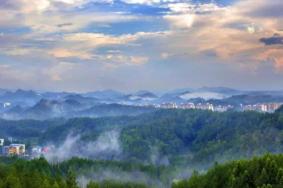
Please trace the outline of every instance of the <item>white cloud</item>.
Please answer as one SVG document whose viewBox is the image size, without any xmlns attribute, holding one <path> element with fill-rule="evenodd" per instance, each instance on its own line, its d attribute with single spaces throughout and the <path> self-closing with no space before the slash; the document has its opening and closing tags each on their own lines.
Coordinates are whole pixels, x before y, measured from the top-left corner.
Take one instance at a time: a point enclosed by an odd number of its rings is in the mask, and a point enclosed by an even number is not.
<svg viewBox="0 0 283 188">
<path fill-rule="evenodd" d="M 195 15 L 193 14 L 179 14 L 177 15 L 167 15 L 163 17 L 173 26 L 173 27 L 182 29 L 184 28 L 188 28 L 192 27 L 193 24 L 195 19 Z"/>
<path fill-rule="evenodd" d="M 32 29 L 36 33 L 66 32 L 70 32 L 77 31 L 91 24 L 95 24 L 98 26 L 107 25 L 113 23 L 121 22 L 125 22 L 137 19 L 137 16 L 129 15 L 125 13 L 117 12 L 112 12 L 96 11 L 90 12 L 86 11 L 84 12 L 74 11 L 74 7 L 82 6 L 94 0 L 38 0 L 34 1 L 26 0 L 16 0 L 14 1 L 8 1 L 8 6 L 0 7 L 0 12 L 1 16 L 0 21 L 0 26 L 11 27 L 26 27 Z M 109 2 L 108 0 L 102 1 L 105 2 Z"/>
<path fill-rule="evenodd" d="M 124 2 L 130 4 L 150 4 L 159 3 L 162 1 L 160 0 L 121 0 Z"/>
<path fill-rule="evenodd" d="M 116 37 L 115 36 L 107 35 L 106 35 L 102 33 L 77 33 L 73 34 L 67 34 L 64 38 L 65 41 L 70 42 L 78 42 L 84 45 L 91 47 L 103 46 L 110 45 L 114 45 L 125 44 L 132 41 L 136 40 L 135 36 L 131 35 L 124 35 Z"/>
<path fill-rule="evenodd" d="M 124 65 L 129 66 L 129 65 L 132 66 L 142 65 L 146 63 L 148 63 L 148 57 L 142 56 L 129 55 L 117 54 L 104 54 L 106 55 L 101 55 L 96 57 L 98 61 L 105 63 L 106 68 L 116 68 Z"/>
<path fill-rule="evenodd" d="M 151 5 L 155 4 L 170 3 L 180 2 L 183 0 L 121 0 L 124 2 L 130 4 L 144 4 Z"/>
</svg>

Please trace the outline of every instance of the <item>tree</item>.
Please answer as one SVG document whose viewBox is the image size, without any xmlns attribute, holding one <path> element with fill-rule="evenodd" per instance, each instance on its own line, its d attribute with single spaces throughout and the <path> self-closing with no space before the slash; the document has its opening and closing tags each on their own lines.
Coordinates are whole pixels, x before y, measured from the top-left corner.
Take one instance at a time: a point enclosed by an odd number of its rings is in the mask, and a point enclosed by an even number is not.
<svg viewBox="0 0 283 188">
<path fill-rule="evenodd" d="M 60 188 L 57 182 L 56 180 L 52 186 L 52 188 Z"/>
<path fill-rule="evenodd" d="M 262 185 L 270 183 L 269 182 L 269 174 L 268 176 L 267 172 L 265 168 L 263 168 L 260 175 L 257 180 L 257 185 L 261 186 Z"/>
<path fill-rule="evenodd" d="M 73 171 L 71 170 L 69 170 L 67 175 L 66 182 L 68 188 L 78 188 L 76 180 L 76 177 Z"/>
<path fill-rule="evenodd" d="M 99 188 L 99 184 L 95 182 L 91 181 L 90 181 L 87 186 L 87 188 Z"/>
<path fill-rule="evenodd" d="M 4 185 L 5 188 L 22 188 L 20 180 L 16 176 L 12 175 L 8 176 Z"/>
</svg>

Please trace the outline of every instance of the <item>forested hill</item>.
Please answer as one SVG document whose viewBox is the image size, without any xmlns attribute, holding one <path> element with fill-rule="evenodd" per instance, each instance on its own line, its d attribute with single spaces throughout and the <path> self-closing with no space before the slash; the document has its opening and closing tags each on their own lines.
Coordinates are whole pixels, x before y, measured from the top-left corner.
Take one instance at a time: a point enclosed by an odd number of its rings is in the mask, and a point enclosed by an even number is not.
<svg viewBox="0 0 283 188">
<path fill-rule="evenodd" d="M 67 161 L 61 164 L 60 163 L 54 164 L 50 164 L 43 158 L 36 159 L 29 161 L 24 160 L 15 158 L 0 158 L 0 188 L 77 188 L 81 187 L 92 188 L 146 188 L 147 186 L 141 183 L 138 183 L 127 181 L 112 180 L 110 179 L 98 181 L 92 181 L 91 179 L 85 180 L 86 182 L 84 185 L 78 180 L 79 176 L 82 176 L 84 171 L 90 171 L 91 168 L 95 168 L 92 172 L 96 169 L 97 170 L 100 168 L 106 169 L 110 167 L 113 169 L 118 167 L 125 170 L 143 170 L 144 172 L 151 173 L 155 174 L 154 169 L 150 167 L 139 165 L 114 162 L 109 161 L 108 163 L 101 161 L 102 162 L 89 161 L 81 159 L 74 159 L 70 161 Z"/>
<path fill-rule="evenodd" d="M 242 158 L 249 158 L 256 155 L 261 155 L 267 152 L 274 153 L 278 153 L 283 152 L 283 114 L 279 109 L 276 113 L 268 114 L 253 112 L 237 112 L 231 111 L 222 113 L 216 112 L 196 110 L 162 110 L 152 113 L 131 117 L 79 118 L 67 120 L 25 121 L 0 121 L 0 136 L 6 138 L 10 137 L 34 144 L 54 143 L 58 146 L 63 145 L 70 133 L 74 139 L 78 135 L 80 139 L 75 142 L 77 145 L 72 146 L 72 154 L 80 153 L 79 157 L 83 157 L 84 152 L 75 150 L 86 147 L 79 147 L 91 144 L 100 144 L 97 140 L 100 136 L 110 131 L 116 131 L 118 136 L 113 139 L 111 135 L 106 138 L 110 139 L 109 144 L 114 143 L 119 144 L 116 151 L 119 151 L 119 159 L 143 162 L 152 162 L 152 158 L 167 163 L 184 161 L 188 163 L 195 164 L 213 163 L 215 161 L 220 162 Z M 88 157 L 92 157 L 92 151 L 88 151 Z"/>
<path fill-rule="evenodd" d="M 134 173 L 138 170 L 147 174 L 154 180 L 154 178 L 161 178 L 166 171 L 163 167 L 157 167 L 128 163 L 104 161 L 94 161 L 79 159 L 73 159 L 64 163 L 50 164 L 42 158 L 29 161 L 13 158 L 0 158 L 0 188 L 75 188 L 84 187 L 79 177 L 83 175 L 87 172 L 95 173 L 95 171 L 100 169 L 105 171 L 107 168 L 118 169 L 132 173 Z M 190 178 L 186 180 L 175 180 L 172 184 L 172 188 L 283 188 L 283 155 L 272 155 L 268 154 L 259 158 L 257 157 L 250 160 L 242 160 L 234 161 L 224 164 L 216 164 L 209 170 L 202 174 L 194 172 Z M 123 181 L 107 179 L 96 181 L 98 180 L 91 181 L 91 175 L 84 185 L 88 188 L 135 188 L 158 187 L 170 187 L 170 183 L 159 185 L 152 181 L 152 185 L 140 183 L 134 175 L 130 181 L 121 180 Z"/>
<path fill-rule="evenodd" d="M 207 172 L 204 174 L 200 174 L 195 172 L 190 179 L 177 182 L 173 183 L 172 188 L 283 188 L 283 155 L 265 155 L 264 157 L 258 158 L 254 158 L 250 160 L 242 160 L 230 162 L 226 164 L 222 165 L 217 164 Z"/>
<path fill-rule="evenodd" d="M 141 122 L 137 122 L 129 127 L 123 129 L 121 133 L 121 138 L 125 152 L 133 157 L 144 159 L 150 156 L 150 151 L 157 148 L 161 155 L 170 156 L 177 160 L 182 158 L 191 162 L 194 164 L 199 163 L 203 164 L 209 162 L 220 161 L 218 162 L 242 158 L 249 158 L 256 155 L 261 155 L 267 152 L 276 153 L 283 152 L 283 113 L 264 114 L 253 112 L 232 112 L 219 113 L 207 111 L 201 111 L 189 110 L 185 111 L 179 110 L 173 110 L 171 111 L 160 111 L 150 115 L 142 116 L 145 120 Z"/>
<path fill-rule="evenodd" d="M 94 169 L 108 169 L 107 172 L 113 173 L 113 169 L 120 170 L 115 175 L 125 171 L 135 175 L 130 177 L 136 181 L 136 171 L 155 179 L 149 183 L 143 179 L 142 183 L 146 182 L 146 185 L 159 185 L 155 187 L 171 186 L 171 179 L 180 179 L 190 176 L 190 172 L 194 169 L 205 170 L 216 161 L 220 163 L 232 160 L 250 158 L 268 153 L 283 153 L 283 114 L 281 110 L 271 114 L 266 114 L 254 112 L 237 112 L 231 111 L 223 113 L 197 110 L 161 110 L 156 112 L 133 117 L 77 118 L 68 120 L 60 119 L 41 121 L 28 120 L 14 121 L 0 121 L 1 137 L 11 137 L 35 145 L 42 145 L 54 142 L 56 147 L 50 153 L 55 156 L 60 155 L 60 160 L 67 160 L 58 165 L 49 164 L 43 159 L 11 162 L 7 161 L 0 165 L 0 185 L 7 187 L 19 187 L 36 185 L 54 187 L 67 187 L 68 182 L 74 182 L 74 175 L 67 172 L 73 168 L 76 172 L 85 173 L 87 168 Z M 221 188 L 221 184 L 228 187 L 233 183 L 239 187 L 245 187 L 243 182 L 251 182 L 251 187 L 271 186 L 265 185 L 267 180 L 274 188 L 277 183 L 274 179 L 262 180 L 266 176 L 260 174 L 270 173 L 269 169 L 270 161 L 272 161 L 271 166 L 277 165 L 274 177 L 279 177 L 283 163 L 283 156 L 279 155 L 252 160 L 253 162 L 239 161 L 216 166 L 205 175 L 194 175 L 191 180 L 178 183 L 174 186 L 186 187 L 193 182 L 215 182 L 214 187 Z M 94 187 L 115 184 L 119 187 L 128 187 L 122 182 L 100 182 L 99 186 L 95 183 L 88 185 Z M 87 161 L 68 160 L 73 157 L 79 157 L 106 161 L 98 164 Z M 126 184 L 133 187 L 145 187 L 138 182 Z M 211 187 L 204 184 L 194 184 L 196 188 Z M 162 178 L 162 185 L 154 181 Z M 235 180 L 230 180 L 230 174 L 235 175 Z M 90 177 L 97 181 L 100 176 Z M 141 164 L 133 167 L 134 164 Z M 234 168 L 237 163 L 238 168 Z M 251 163 L 256 166 L 248 165 Z"/>
</svg>

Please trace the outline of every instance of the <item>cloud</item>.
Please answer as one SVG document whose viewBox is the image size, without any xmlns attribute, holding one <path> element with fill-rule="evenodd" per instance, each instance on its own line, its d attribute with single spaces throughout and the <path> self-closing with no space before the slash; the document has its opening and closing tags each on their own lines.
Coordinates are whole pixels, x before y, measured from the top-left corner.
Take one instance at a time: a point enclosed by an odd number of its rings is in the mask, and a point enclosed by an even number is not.
<svg viewBox="0 0 283 188">
<path fill-rule="evenodd" d="M 262 13 L 264 8 L 269 7 L 274 7 L 283 5 L 283 1 L 276 1 L 272 2 L 265 0 L 247 0 L 245 1 L 239 1 L 230 6 L 224 7 L 220 7 L 215 4 L 202 4 L 180 3 L 169 5 L 168 6 L 172 11 L 163 17 L 171 25 L 173 30 L 169 38 L 167 38 L 168 47 L 174 55 L 174 59 L 182 54 L 189 58 L 193 56 L 202 56 L 208 54 L 212 54 L 228 62 L 246 61 L 250 61 L 250 65 L 253 66 L 262 61 L 268 61 L 273 62 L 275 68 L 279 68 L 281 56 L 279 52 L 282 49 L 272 49 L 271 44 L 281 44 L 281 36 L 277 36 L 269 37 L 275 33 L 281 33 L 281 29 L 283 25 L 280 21 L 283 15 L 278 14 L 274 17 L 262 16 L 255 16 L 255 13 Z M 269 48 L 261 44 L 263 43 L 270 46 Z M 177 30 L 182 28 L 182 32 Z M 262 53 L 266 55 L 264 59 Z"/>
<path fill-rule="evenodd" d="M 164 16 L 165 19 L 170 22 L 170 24 L 174 27 L 182 29 L 184 28 L 188 28 L 192 27 L 193 23 L 194 23 L 195 15 L 191 14 L 181 14 L 179 15 L 168 15 Z"/>
<path fill-rule="evenodd" d="M 106 64 L 108 68 L 110 66 L 115 67 L 123 65 L 141 65 L 146 63 L 150 60 L 146 55 L 136 54 L 129 54 L 127 51 L 103 50 L 100 49 L 107 48 L 113 49 L 118 48 L 122 48 L 123 45 L 126 49 L 130 47 L 139 49 L 141 47 L 139 45 L 140 41 L 149 40 L 153 38 L 165 36 L 169 34 L 165 32 L 137 32 L 139 33 L 132 34 L 118 35 L 116 36 L 112 35 L 108 35 L 101 33 L 73 33 L 64 35 L 62 38 L 57 39 L 57 45 L 55 46 L 60 46 L 60 48 L 55 48 L 48 51 L 48 55 L 50 55 L 56 58 L 68 58 L 68 62 L 72 58 L 77 58 L 83 60 L 92 60 L 98 63 Z"/>
<path fill-rule="evenodd" d="M 111 159 L 115 158 L 115 159 L 119 158 L 122 153 L 122 149 L 119 138 L 120 136 L 120 132 L 116 130 L 112 130 L 101 133 L 95 141 L 85 142 L 81 141 L 80 135 L 68 135 L 64 142 L 59 146 L 54 146 L 53 144 L 46 146 L 51 149 L 49 152 L 44 154 L 47 160 L 52 161 L 61 161 L 75 157 L 79 157 L 95 159 Z"/>
<path fill-rule="evenodd" d="M 38 81 L 37 75 L 40 74 L 36 69 L 37 68 L 28 67 L 30 68 L 25 68 L 24 66 L 20 66 L 13 64 L 0 64 L 0 82 L 2 86 L 3 87 L 8 88 L 12 88 L 17 87 L 15 88 L 30 87 L 30 89 L 34 83 L 36 85 Z"/>
<path fill-rule="evenodd" d="M 101 62 L 105 62 L 108 63 L 107 66 L 109 68 L 114 68 L 118 67 L 122 65 L 142 65 L 148 62 L 149 61 L 148 57 L 140 56 L 130 56 L 119 54 L 108 54 L 108 55 L 97 57 L 99 58 Z"/>
<path fill-rule="evenodd" d="M 167 6 L 171 11 L 171 13 L 182 13 L 189 14 L 187 13 L 194 14 L 205 14 L 221 10 L 226 9 L 226 7 L 221 7 L 217 5 L 214 3 L 200 3 L 194 4 L 191 2 L 190 2 L 172 3 L 172 2 L 167 5 Z"/>
<path fill-rule="evenodd" d="M 148 4 L 148 5 L 156 3 L 159 3 L 163 0 L 121 0 L 124 2 L 130 4 Z"/>
<path fill-rule="evenodd" d="M 42 15 L 27 15 L 28 19 L 23 22 L 23 24 L 30 28 L 35 32 L 49 33 L 54 32 L 71 32 L 78 31 L 91 24 L 97 24 L 97 26 L 101 26 L 113 23 L 130 21 L 136 19 L 136 17 L 131 15 L 125 15 L 118 13 L 110 13 L 96 12 L 92 13 L 92 12 L 88 13 L 68 12 L 53 12 L 49 13 L 46 13 Z M 71 20 L 66 22 L 70 17 L 72 18 Z"/>
<path fill-rule="evenodd" d="M 271 69 L 275 75 L 283 70 L 282 39 L 283 17 L 281 9 L 283 2 L 279 0 L 270 1 L 266 0 L 253 0 L 237 1 L 227 6 L 220 6 L 215 3 L 209 3 L 181 0 L 123 0 L 123 2 L 114 0 L 40 0 L 36 1 L 22 0 L 1 0 L 0 5 L 0 58 L 1 64 L 9 65 L 9 68 L 1 68 L 2 83 L 8 85 L 9 81 L 15 85 L 36 86 L 39 79 L 43 87 L 52 88 L 60 87 L 75 90 L 71 84 L 76 83 L 81 90 L 94 85 L 84 80 L 92 80 L 99 89 L 107 84 L 112 87 L 116 87 L 113 81 L 118 85 L 126 85 L 132 82 L 126 77 L 133 72 L 141 71 L 140 78 L 148 79 L 147 85 L 155 84 L 155 88 L 162 85 L 160 81 L 172 74 L 179 75 L 184 69 L 200 71 L 205 69 L 215 62 L 215 66 L 222 70 L 223 63 L 229 67 L 226 71 L 230 73 L 236 70 L 256 70 L 266 64 L 271 64 L 265 69 Z M 181 86 L 182 80 L 176 78 L 174 85 Z M 16 77 L 24 70 L 22 81 Z M 141 14 L 140 8 L 144 12 L 150 12 L 150 14 Z M 142 20 L 149 20 L 146 25 Z M 193 69 L 199 66 L 203 69 Z M 222 75 L 227 75 L 223 69 Z M 147 84 L 141 83 L 144 88 Z M 158 10 L 158 13 L 151 13 Z"/>
<path fill-rule="evenodd" d="M 41 13 L 43 12 L 52 10 L 57 9 L 58 3 L 61 3 L 61 6 L 74 7 L 78 7 L 86 4 L 92 1 L 90 0 L 38 0 L 34 1 L 26 0 L 12 0 L 14 1 L 8 0 L 4 0 L 1 3 L 2 6 L 7 9 L 16 10 L 20 12 L 25 14 L 34 13 Z"/>
<path fill-rule="evenodd" d="M 282 71 L 283 69 L 283 54 L 282 56 L 283 51 L 283 47 L 272 48 L 270 47 L 263 51 L 257 56 L 256 57 L 257 60 L 264 61 L 269 61 L 274 62 L 276 70 L 278 71 Z"/>
<path fill-rule="evenodd" d="M 212 3 L 194 4 L 190 2 L 187 3 L 184 2 L 180 3 L 169 3 L 167 6 L 170 10 L 168 14 L 164 16 L 164 19 L 168 21 L 173 27 L 181 29 L 188 28 L 192 27 L 195 21 L 196 17 L 203 15 L 201 14 L 206 14 L 213 13 L 225 10 L 227 8 L 217 6 L 216 4 Z"/>
<path fill-rule="evenodd" d="M 254 1 L 248 1 L 249 4 L 246 5 L 254 7 L 250 10 L 246 10 L 248 9 L 248 7 L 243 9 L 243 12 L 250 16 L 254 17 L 265 18 L 274 18 L 276 19 L 283 16 L 283 11 L 282 13 L 283 5 L 283 4 L 281 0 L 274 0 L 270 1 L 264 0 Z M 252 4 L 255 3 L 257 4 Z"/>
<path fill-rule="evenodd" d="M 10 8 L 21 12 L 24 13 L 38 12 L 37 13 L 44 11 L 50 7 L 51 3 L 49 0 L 39 0 L 35 1 L 23 0 L 16 0 L 12 1 L 6 1 L 6 8 Z"/>
<path fill-rule="evenodd" d="M 112 23 L 123 22 L 133 20 L 138 18 L 135 16 L 120 12 L 102 11 L 79 11 L 80 7 L 87 4 L 92 2 L 94 3 L 99 1 L 89 0 L 39 0 L 35 1 L 23 0 L 17 0 L 11 1 L 5 0 L 6 3 L 0 3 L 0 5 L 5 5 L 0 7 L 0 11 L 1 15 L 0 22 L 0 26 L 13 27 L 19 28 L 24 27 L 30 28 L 33 32 L 38 33 L 64 32 L 77 31 L 85 27 L 86 27 L 90 24 L 105 25 Z"/>
<path fill-rule="evenodd" d="M 49 67 L 49 69 L 44 71 L 44 74 L 48 76 L 50 80 L 56 82 L 66 80 L 68 80 L 73 76 L 68 74 L 68 73 L 75 72 L 73 71 L 80 68 L 78 64 L 71 63 L 62 61 L 63 62 L 58 62 Z"/>
<path fill-rule="evenodd" d="M 61 48 L 58 48 L 54 49 L 50 51 L 49 50 L 49 54 L 57 58 L 65 58 L 76 57 L 82 59 L 91 59 L 92 57 L 92 55 L 86 52 L 74 51 L 66 49 Z"/>
<path fill-rule="evenodd" d="M 64 36 L 64 40 L 68 42 L 79 42 L 90 47 L 104 46 L 109 45 L 114 45 L 125 44 L 132 41 L 136 40 L 135 36 L 131 35 L 126 35 L 115 37 L 116 36 L 106 35 L 102 33 L 76 33 L 74 34 L 66 34 L 68 35 Z"/>
<path fill-rule="evenodd" d="M 277 35 L 279 34 L 275 34 L 271 37 L 265 38 L 261 38 L 260 41 L 261 42 L 268 46 L 269 45 L 276 45 L 280 44 L 279 45 L 283 44 L 283 36 Z"/>
</svg>

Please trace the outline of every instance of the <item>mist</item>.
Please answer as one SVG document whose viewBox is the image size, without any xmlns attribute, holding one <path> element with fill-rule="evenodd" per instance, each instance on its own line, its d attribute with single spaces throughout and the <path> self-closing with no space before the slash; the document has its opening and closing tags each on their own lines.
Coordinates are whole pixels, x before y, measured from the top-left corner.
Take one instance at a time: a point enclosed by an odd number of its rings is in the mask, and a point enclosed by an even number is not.
<svg viewBox="0 0 283 188">
<path fill-rule="evenodd" d="M 94 181 L 99 182 L 106 180 L 112 180 L 120 182 L 132 182 L 144 184 L 148 185 L 150 187 L 167 188 L 169 188 L 171 184 L 167 185 L 159 179 L 151 177 L 147 174 L 137 170 L 133 171 L 124 171 L 117 169 L 113 168 L 109 169 L 105 168 L 107 169 L 99 169 L 82 176 L 77 177 L 77 181 L 80 187 L 85 188 L 90 181 Z"/>
<path fill-rule="evenodd" d="M 105 159 L 110 160 L 115 159 L 119 159 L 122 153 L 122 148 L 119 140 L 120 136 L 120 132 L 117 130 L 111 130 L 100 134 L 95 141 L 82 141 L 80 135 L 69 134 L 65 140 L 61 145 L 57 146 L 50 144 L 46 146 L 50 150 L 43 155 L 48 161 L 53 162 L 59 162 L 70 159 L 74 157 L 88 158 L 95 160 L 101 160 Z"/>
<path fill-rule="evenodd" d="M 99 167 L 94 169 L 90 168 L 82 174 L 77 177 L 77 181 L 80 187 L 85 188 L 90 181 L 100 182 L 106 180 L 112 180 L 122 182 L 132 182 L 145 184 L 150 187 L 163 188 L 171 187 L 172 182 L 178 181 L 182 179 L 190 177 L 194 170 L 201 172 L 204 172 L 211 164 L 205 164 L 176 166 L 170 163 L 170 160 L 168 156 L 162 154 L 157 147 L 152 146 L 150 150 L 150 159 L 142 162 L 146 165 L 153 165 L 157 167 L 167 168 L 171 171 L 165 171 L 154 177 L 147 173 L 140 171 L 137 169 L 124 171 L 118 167 Z M 94 160 L 107 160 L 111 161 L 120 160 L 126 160 L 120 139 L 120 130 L 115 129 L 103 132 L 97 137 L 95 141 L 84 141 L 81 135 L 77 135 L 71 132 L 62 143 L 61 145 L 57 146 L 53 144 L 48 144 L 49 151 L 43 155 L 50 163 L 58 163 L 76 157 Z"/>
</svg>

